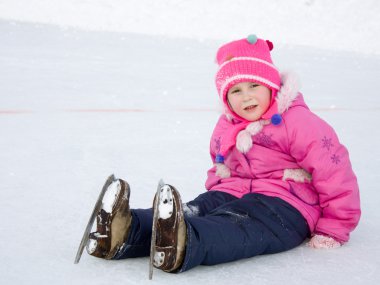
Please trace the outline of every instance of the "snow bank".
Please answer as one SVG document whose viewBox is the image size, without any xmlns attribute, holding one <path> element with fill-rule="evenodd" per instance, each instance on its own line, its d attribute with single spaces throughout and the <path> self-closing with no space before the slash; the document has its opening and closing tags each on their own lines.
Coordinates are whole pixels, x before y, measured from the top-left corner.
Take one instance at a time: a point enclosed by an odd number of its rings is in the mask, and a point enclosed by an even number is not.
<svg viewBox="0 0 380 285">
<path fill-rule="evenodd" d="M 224 0 L 211 0 L 207 1 L 197 0 L 190 1 L 182 0 L 163 0 L 159 1 L 151 0 L 94 0 L 90 1 L 82 0 L 1 0 L 0 5 L 0 18 L 33 22 L 55 24 L 64 27 L 74 27 L 90 30 L 102 30 L 189 38 L 201 40 L 206 39 L 228 40 L 245 36 L 250 33 L 255 33 L 279 43 L 297 45 L 305 45 L 328 49 L 352 51 L 369 54 L 380 54 L 380 39 L 378 35 L 380 28 L 378 17 L 380 13 L 380 2 L 375 0 L 348 0 L 344 1 L 310 0 L 279 1 L 243 0 L 232 1 Z"/>
</svg>

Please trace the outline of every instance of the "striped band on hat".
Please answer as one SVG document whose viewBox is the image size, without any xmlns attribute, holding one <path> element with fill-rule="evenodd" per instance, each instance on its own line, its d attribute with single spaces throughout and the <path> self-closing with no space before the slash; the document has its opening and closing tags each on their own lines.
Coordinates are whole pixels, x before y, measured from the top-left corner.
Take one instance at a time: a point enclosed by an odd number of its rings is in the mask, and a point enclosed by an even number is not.
<svg viewBox="0 0 380 285">
<path fill-rule="evenodd" d="M 259 76 L 247 74 L 240 74 L 242 75 L 237 75 L 229 78 L 224 82 L 220 89 L 220 93 L 219 95 L 223 100 L 224 94 L 228 91 L 230 86 L 236 84 L 237 82 L 248 81 L 259 82 L 274 89 L 279 90 L 280 86 L 265 78 Z"/>
<path fill-rule="evenodd" d="M 268 62 L 259 58 L 253 57 L 234 57 L 227 61 L 226 61 L 219 66 L 218 72 L 226 65 L 234 61 L 241 60 L 248 60 L 257 62 L 265 64 L 269 66 L 278 71 L 277 67 L 271 63 Z"/>
</svg>

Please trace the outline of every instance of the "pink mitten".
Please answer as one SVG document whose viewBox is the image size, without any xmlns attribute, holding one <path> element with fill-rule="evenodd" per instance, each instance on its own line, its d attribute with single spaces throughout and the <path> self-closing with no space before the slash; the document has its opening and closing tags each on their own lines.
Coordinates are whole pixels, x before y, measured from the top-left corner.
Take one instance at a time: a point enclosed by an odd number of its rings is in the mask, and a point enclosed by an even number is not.
<svg viewBox="0 0 380 285">
<path fill-rule="evenodd" d="M 341 243 L 337 241 L 331 237 L 329 237 L 322 235 L 317 234 L 313 236 L 307 244 L 310 247 L 319 249 L 322 248 L 337 248 L 341 246 Z"/>
</svg>

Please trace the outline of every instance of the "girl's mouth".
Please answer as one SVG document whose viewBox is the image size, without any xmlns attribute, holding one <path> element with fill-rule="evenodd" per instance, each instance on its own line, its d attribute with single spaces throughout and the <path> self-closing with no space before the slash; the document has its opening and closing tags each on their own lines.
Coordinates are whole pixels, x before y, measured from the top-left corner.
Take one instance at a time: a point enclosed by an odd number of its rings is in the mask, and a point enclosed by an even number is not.
<svg viewBox="0 0 380 285">
<path fill-rule="evenodd" d="M 256 108 L 258 106 L 256 105 L 251 105 L 244 108 L 245 111 L 250 111 Z"/>
</svg>

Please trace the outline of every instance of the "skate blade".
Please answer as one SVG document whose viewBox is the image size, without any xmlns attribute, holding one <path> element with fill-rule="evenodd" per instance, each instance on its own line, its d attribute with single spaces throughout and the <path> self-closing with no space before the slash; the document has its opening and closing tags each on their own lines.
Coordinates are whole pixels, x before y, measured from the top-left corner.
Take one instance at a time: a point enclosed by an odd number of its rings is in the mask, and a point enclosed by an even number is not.
<svg viewBox="0 0 380 285">
<path fill-rule="evenodd" d="M 102 207 L 102 200 L 108 187 L 109 186 L 116 180 L 115 176 L 113 174 L 108 177 L 99 195 L 92 212 L 83 235 L 82 239 L 78 248 L 74 262 L 74 264 L 78 264 L 80 260 L 83 253 L 83 251 L 87 244 L 89 237 L 90 232 L 98 212 Z"/>
<path fill-rule="evenodd" d="M 155 253 L 155 247 L 156 229 L 156 225 L 159 217 L 159 213 L 158 209 L 159 201 L 158 197 L 159 197 L 160 190 L 165 184 L 164 182 L 161 178 L 160 180 L 157 187 L 156 196 L 157 197 L 155 201 L 153 219 L 152 231 L 151 244 L 150 250 L 149 269 L 149 280 L 152 280 L 153 274 L 154 261 Z"/>
</svg>

